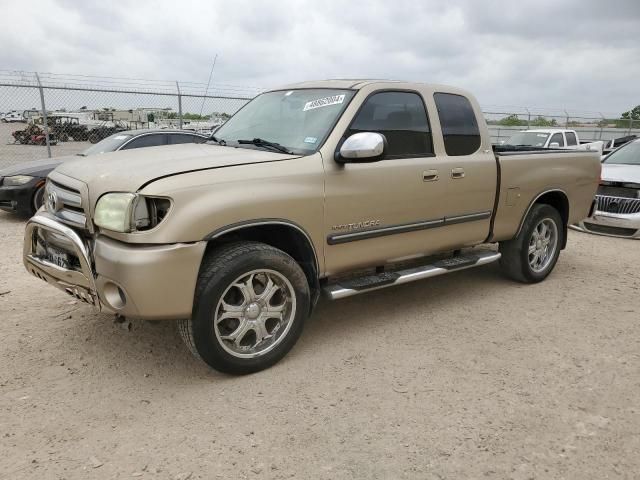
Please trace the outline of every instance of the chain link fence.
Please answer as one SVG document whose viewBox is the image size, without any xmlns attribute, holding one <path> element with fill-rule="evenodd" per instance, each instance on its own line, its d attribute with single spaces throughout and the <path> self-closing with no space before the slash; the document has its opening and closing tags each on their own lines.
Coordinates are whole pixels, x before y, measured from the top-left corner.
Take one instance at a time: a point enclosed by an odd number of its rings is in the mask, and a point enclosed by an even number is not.
<svg viewBox="0 0 640 480">
<path fill-rule="evenodd" d="M 517 131 L 540 128 L 563 128 L 576 130 L 581 140 L 588 141 L 611 140 L 631 135 L 640 136 L 640 119 L 634 119 L 631 114 L 626 118 L 621 117 L 620 114 L 607 114 L 599 112 L 593 112 L 516 107 L 495 107 L 484 106 L 483 110 L 493 142 L 498 143 L 506 140 Z"/>
<path fill-rule="evenodd" d="M 143 128 L 176 128 L 208 133 L 223 123 L 262 89 L 221 84 L 206 85 L 194 82 L 160 81 L 130 78 L 100 77 L 0 70 L 0 168 L 25 161 L 76 154 L 106 137 L 119 131 Z M 535 128 L 570 128 L 576 130 L 582 140 L 608 140 L 630 135 L 640 135 L 640 120 L 595 112 L 575 112 L 563 110 L 486 106 L 483 109 L 494 144 L 506 140 L 516 131 Z"/>
<path fill-rule="evenodd" d="M 225 121 L 259 92 L 259 88 L 215 84 L 210 86 L 192 82 L 173 82 L 66 75 L 30 72 L 0 71 L 0 168 L 25 161 L 76 154 L 114 133 L 143 128 L 173 128 L 209 133 Z"/>
</svg>

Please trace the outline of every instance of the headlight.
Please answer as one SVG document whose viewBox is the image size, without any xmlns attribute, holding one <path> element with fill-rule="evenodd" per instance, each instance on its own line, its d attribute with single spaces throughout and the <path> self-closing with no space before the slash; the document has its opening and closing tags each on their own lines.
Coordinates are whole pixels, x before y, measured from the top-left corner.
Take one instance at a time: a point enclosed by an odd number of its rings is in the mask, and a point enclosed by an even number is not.
<svg viewBox="0 0 640 480">
<path fill-rule="evenodd" d="M 94 215 L 94 224 L 107 230 L 125 233 L 148 230 L 158 225 L 167 214 L 171 204 L 170 200 L 166 198 L 151 197 L 130 193 L 109 193 L 102 196 L 97 203 Z"/>
<path fill-rule="evenodd" d="M 19 186 L 24 185 L 30 182 L 35 177 L 24 175 L 18 175 L 12 176 L 4 177 L 3 186 Z"/>
</svg>

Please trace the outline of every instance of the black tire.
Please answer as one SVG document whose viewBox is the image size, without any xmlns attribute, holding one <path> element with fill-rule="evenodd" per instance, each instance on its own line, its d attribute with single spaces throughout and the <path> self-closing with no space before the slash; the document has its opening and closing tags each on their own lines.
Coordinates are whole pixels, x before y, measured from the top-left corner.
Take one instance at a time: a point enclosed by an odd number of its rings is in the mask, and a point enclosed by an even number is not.
<svg viewBox="0 0 640 480">
<path fill-rule="evenodd" d="M 93 144 L 98 143 L 101 139 L 99 135 L 97 134 L 93 134 L 93 133 L 88 135 L 88 141 Z"/>
<path fill-rule="evenodd" d="M 218 371 L 233 374 L 248 374 L 268 368 L 285 356 L 298 340 L 309 312 L 310 302 L 310 291 L 307 279 L 302 269 L 294 259 L 284 252 L 268 245 L 256 242 L 239 242 L 223 246 L 206 256 L 201 267 L 196 288 L 192 318 L 179 321 L 178 326 L 181 336 L 193 354 Z M 218 331 L 214 325 L 214 318 L 228 289 L 243 276 L 260 269 L 271 270 L 286 279 L 295 294 L 295 311 L 291 307 L 288 324 L 272 349 L 253 357 L 241 358 L 229 352 L 229 344 L 218 338 Z"/>
<path fill-rule="evenodd" d="M 69 141 L 69 135 L 66 133 L 61 133 L 59 137 L 59 139 L 61 142 L 65 142 Z"/>
<path fill-rule="evenodd" d="M 45 186 L 44 184 L 36 189 L 32 198 L 30 214 L 34 215 L 37 211 L 44 203 L 44 196 Z"/>
<path fill-rule="evenodd" d="M 565 230 L 561 216 L 555 208 L 545 204 L 534 204 L 525 220 L 519 235 L 514 239 L 500 243 L 499 250 L 502 255 L 500 262 L 500 267 L 506 276 L 514 280 L 525 283 L 536 283 L 545 279 L 555 267 L 564 241 Z M 554 251 L 548 257 L 548 263 L 538 271 L 533 268 L 530 262 L 529 246 L 533 239 L 534 231 L 542 222 L 547 220 L 555 224 L 555 232 L 556 238 Z"/>
</svg>

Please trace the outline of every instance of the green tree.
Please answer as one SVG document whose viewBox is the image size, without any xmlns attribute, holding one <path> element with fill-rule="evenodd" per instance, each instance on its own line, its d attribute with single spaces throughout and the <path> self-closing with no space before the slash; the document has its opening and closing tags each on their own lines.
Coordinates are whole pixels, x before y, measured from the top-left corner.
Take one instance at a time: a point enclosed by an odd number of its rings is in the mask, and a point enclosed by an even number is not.
<svg viewBox="0 0 640 480">
<path fill-rule="evenodd" d="M 550 120 L 542 116 L 538 116 L 537 118 L 531 121 L 531 125 L 533 126 L 542 127 L 552 127 L 557 126 L 557 122 L 555 118 Z"/>
<path fill-rule="evenodd" d="M 637 106 L 630 110 L 622 113 L 621 118 L 623 119 L 640 120 L 640 105 L 637 105 Z"/>
<path fill-rule="evenodd" d="M 497 125 L 508 126 L 523 126 L 527 125 L 527 121 L 525 120 L 521 120 L 518 116 L 517 114 L 513 114 L 499 120 Z"/>
</svg>

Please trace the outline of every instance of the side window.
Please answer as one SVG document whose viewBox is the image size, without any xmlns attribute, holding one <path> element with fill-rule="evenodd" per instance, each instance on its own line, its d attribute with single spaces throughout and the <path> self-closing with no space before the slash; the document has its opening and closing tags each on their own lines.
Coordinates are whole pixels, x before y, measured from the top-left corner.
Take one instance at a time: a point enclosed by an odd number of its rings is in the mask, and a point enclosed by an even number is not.
<svg viewBox="0 0 640 480">
<path fill-rule="evenodd" d="M 143 135 L 136 138 L 125 145 L 122 149 L 123 150 L 133 149 L 147 147 L 166 145 L 166 134 L 162 133 L 163 134 L 153 134 Z"/>
<path fill-rule="evenodd" d="M 549 142 L 549 147 L 552 143 L 556 142 L 558 143 L 560 147 L 564 147 L 564 140 L 562 134 L 563 133 L 555 133 L 551 138 Z"/>
<path fill-rule="evenodd" d="M 577 141 L 576 134 L 572 132 L 565 132 L 567 146 L 573 146 L 577 145 Z"/>
<path fill-rule="evenodd" d="M 184 134 L 168 134 L 169 144 L 174 145 L 172 144 L 195 143 L 203 143 L 207 139 L 196 135 Z"/>
<path fill-rule="evenodd" d="M 367 99 L 356 116 L 347 132 L 347 136 L 364 131 L 381 133 L 386 137 L 387 143 L 385 158 L 423 157 L 433 155 L 432 138 L 427 115 L 423 100 L 418 94 L 409 92 L 391 92 L 375 93 Z"/>
<path fill-rule="evenodd" d="M 450 156 L 460 156 L 473 154 L 478 150 L 481 144 L 481 139 L 477 120 L 471 104 L 467 98 L 461 95 L 444 93 L 435 93 L 434 98 L 437 108 L 441 126 L 446 153 Z"/>
</svg>

